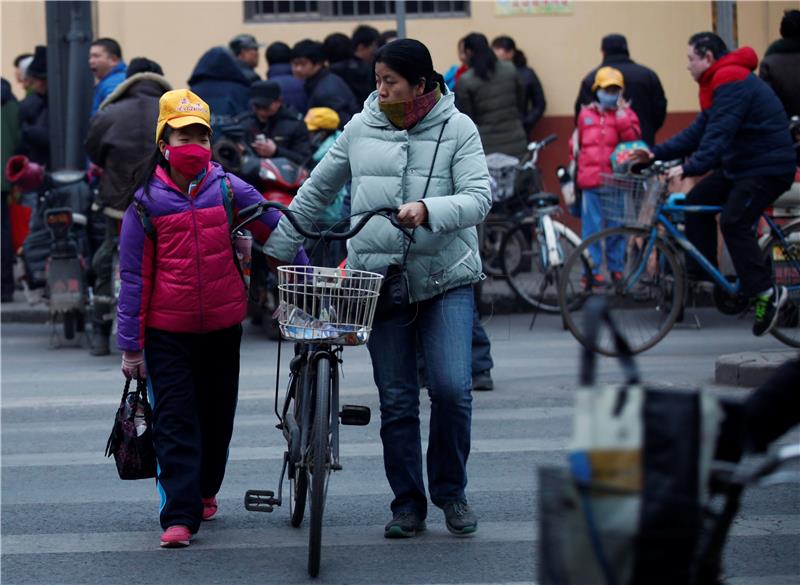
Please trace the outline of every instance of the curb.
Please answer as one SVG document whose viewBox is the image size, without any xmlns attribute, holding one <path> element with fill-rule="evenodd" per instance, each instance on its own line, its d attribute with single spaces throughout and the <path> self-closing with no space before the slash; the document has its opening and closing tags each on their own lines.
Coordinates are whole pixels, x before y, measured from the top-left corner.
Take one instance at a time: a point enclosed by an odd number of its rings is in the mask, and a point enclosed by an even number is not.
<svg viewBox="0 0 800 585">
<path fill-rule="evenodd" d="M 723 355 L 718 358 L 715 365 L 715 383 L 722 385 L 747 387 L 752 388 L 759 386 L 765 382 L 769 376 L 785 362 L 797 356 L 797 350 L 769 350 L 771 351 L 749 352 Z"/>
</svg>

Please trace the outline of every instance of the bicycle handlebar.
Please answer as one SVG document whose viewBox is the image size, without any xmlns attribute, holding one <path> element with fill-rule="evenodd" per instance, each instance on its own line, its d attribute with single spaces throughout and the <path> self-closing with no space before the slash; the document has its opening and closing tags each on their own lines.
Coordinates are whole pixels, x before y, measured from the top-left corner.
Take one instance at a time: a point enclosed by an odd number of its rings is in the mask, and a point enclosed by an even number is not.
<svg viewBox="0 0 800 585">
<path fill-rule="evenodd" d="M 558 137 L 554 132 L 540 141 L 534 141 L 529 143 L 527 147 L 527 151 L 534 152 L 540 150 L 545 147 L 549 144 L 558 139 Z"/>
<path fill-rule="evenodd" d="M 364 215 L 354 227 L 346 232 L 335 232 L 330 229 L 321 231 L 313 231 L 305 229 L 297 219 L 296 213 L 281 203 L 265 200 L 240 210 L 239 215 L 240 219 L 245 218 L 231 231 L 234 233 L 267 212 L 271 208 L 278 210 L 288 219 L 297 232 L 306 238 L 313 239 L 320 239 L 324 241 L 336 241 L 350 239 L 360 232 L 369 220 L 376 215 L 386 218 L 394 227 L 398 229 L 414 244 L 415 240 L 411 232 L 395 219 L 396 209 L 387 207 L 374 209 L 359 215 Z"/>
</svg>

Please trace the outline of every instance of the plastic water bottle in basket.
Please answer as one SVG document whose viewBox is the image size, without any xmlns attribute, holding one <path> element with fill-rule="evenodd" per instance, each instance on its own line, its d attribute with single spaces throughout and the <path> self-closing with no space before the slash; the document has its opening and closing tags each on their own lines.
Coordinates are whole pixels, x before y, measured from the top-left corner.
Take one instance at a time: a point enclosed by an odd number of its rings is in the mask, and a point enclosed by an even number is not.
<svg viewBox="0 0 800 585">
<path fill-rule="evenodd" d="M 278 268 L 278 281 L 279 305 L 274 315 L 278 321 L 282 336 L 287 340 L 340 345 L 362 345 L 368 341 L 383 276 L 376 273 L 346 268 L 334 268 L 310 266 L 283 266 Z"/>
<path fill-rule="evenodd" d="M 648 227 L 652 224 L 661 196 L 666 192 L 666 184 L 656 178 L 625 174 L 602 174 L 603 187 L 600 193 L 600 202 L 602 213 L 609 226 L 618 225 Z"/>
</svg>

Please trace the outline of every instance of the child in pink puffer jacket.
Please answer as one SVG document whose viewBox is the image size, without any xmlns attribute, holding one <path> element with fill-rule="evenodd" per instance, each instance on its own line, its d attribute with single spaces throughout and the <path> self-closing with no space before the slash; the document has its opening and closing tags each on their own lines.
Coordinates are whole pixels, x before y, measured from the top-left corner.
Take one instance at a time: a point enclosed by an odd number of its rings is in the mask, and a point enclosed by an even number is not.
<svg viewBox="0 0 800 585">
<path fill-rule="evenodd" d="M 611 67 L 601 67 L 596 73 L 593 88 L 596 100 L 583 107 L 578 116 L 576 133 L 570 141 L 570 152 L 574 152 L 573 144 L 576 134 L 578 141 L 577 186 L 583 191 L 582 206 L 582 235 L 584 239 L 601 230 L 617 224 L 604 217 L 600 200 L 606 194 L 602 186 L 602 175 L 612 173 L 611 156 L 617 144 L 640 139 L 641 133 L 638 116 L 622 98 L 624 80 L 621 72 Z M 606 239 L 606 256 L 607 268 L 614 280 L 620 279 L 623 267 L 625 241 L 620 237 L 616 236 Z M 602 249 L 599 242 L 589 248 L 594 267 L 594 281 L 602 281 L 604 276 L 599 272 L 602 262 Z"/>
</svg>

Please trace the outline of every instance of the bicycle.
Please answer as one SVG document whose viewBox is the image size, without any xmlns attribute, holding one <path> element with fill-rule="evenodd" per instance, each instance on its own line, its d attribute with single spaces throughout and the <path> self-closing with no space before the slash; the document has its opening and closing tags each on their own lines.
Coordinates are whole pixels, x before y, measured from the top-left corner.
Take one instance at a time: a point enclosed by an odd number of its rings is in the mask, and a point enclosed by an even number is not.
<svg viewBox="0 0 800 585">
<path fill-rule="evenodd" d="M 558 313 L 560 309 L 558 298 L 558 290 L 565 259 L 581 244 L 581 239 L 574 231 L 552 217 L 561 213 L 559 196 L 549 193 L 536 193 L 528 197 L 527 201 L 531 209 L 531 213 L 518 213 L 514 219 L 515 223 L 505 234 L 500 249 L 500 255 L 503 274 L 516 296 L 535 309 L 550 313 Z M 519 241 L 530 242 L 530 248 L 518 245 Z"/>
<path fill-rule="evenodd" d="M 667 185 L 663 178 L 664 172 L 680 163 L 658 161 L 639 175 L 615 175 L 606 177 L 606 189 L 602 201 L 606 217 L 618 220 L 621 225 L 598 232 L 587 239 L 567 258 L 563 271 L 567 276 L 559 283 L 559 301 L 566 326 L 580 343 L 587 344 L 581 328 L 581 320 L 576 315 L 586 298 L 599 294 L 607 296 L 613 317 L 628 338 L 634 353 L 644 352 L 665 337 L 683 312 L 688 289 L 685 267 L 677 251 L 682 250 L 696 261 L 714 282 L 713 301 L 718 310 L 725 314 L 744 314 L 751 306 L 750 300 L 739 293 L 739 282 L 728 280 L 688 239 L 670 218 L 677 213 L 720 213 L 721 206 L 680 204 L 685 197 L 682 193 L 667 194 Z M 759 244 L 778 284 L 786 286 L 790 297 L 782 309 L 772 335 L 789 346 L 800 348 L 800 217 L 783 220 L 783 227 L 765 212 L 762 216 L 770 231 L 759 238 Z M 623 251 L 619 270 L 609 267 L 610 278 L 606 278 L 590 258 L 591 269 L 587 271 L 585 255 L 593 244 L 612 246 L 615 240 Z M 598 342 L 596 350 L 605 355 L 616 355 L 611 339 L 606 336 Z M 773 203 L 773 208 L 787 207 L 794 204 L 780 199 Z"/>
<path fill-rule="evenodd" d="M 491 212 L 485 221 L 478 226 L 480 253 L 483 263 L 483 272 L 489 276 L 499 277 L 504 275 L 501 252 L 504 236 L 515 223 L 518 214 L 531 208 L 533 197 L 545 191 L 537 165 L 539 153 L 549 144 L 557 139 L 557 135 L 551 134 L 542 140 L 530 142 L 527 147 L 527 151 L 522 160 L 500 153 L 487 154 L 487 165 L 489 169 L 493 203 Z M 513 242 L 518 249 L 522 250 L 530 247 L 530 239 L 521 233 L 517 233 Z"/>
<path fill-rule="evenodd" d="M 339 371 L 344 346 L 364 345 L 368 340 L 383 276 L 376 273 L 352 269 L 308 266 L 278 266 L 278 323 L 282 338 L 295 342 L 295 354 L 290 363 L 290 375 L 282 406 L 279 410 L 281 346 L 279 342 L 274 407 L 279 429 L 287 442 L 276 498 L 272 490 L 247 490 L 243 499 L 247 511 L 270 512 L 283 503 L 283 481 L 289 479 L 289 505 L 292 527 L 300 527 L 308 499 L 310 516 L 308 574 L 314 578 L 320 573 L 322 524 L 328 481 L 331 473 L 342 469 L 339 457 L 339 425 L 367 425 L 372 417 L 368 406 L 339 405 Z M 231 232 L 236 235 L 247 224 L 273 208 L 281 211 L 302 236 L 324 241 L 343 240 L 353 237 L 375 216 L 384 217 L 413 242 L 412 234 L 395 220 L 393 208 L 378 209 L 365 213 L 355 226 L 347 232 L 331 231 L 313 232 L 303 228 L 290 209 L 279 203 L 265 200 L 242 210 L 239 223 Z"/>
</svg>

